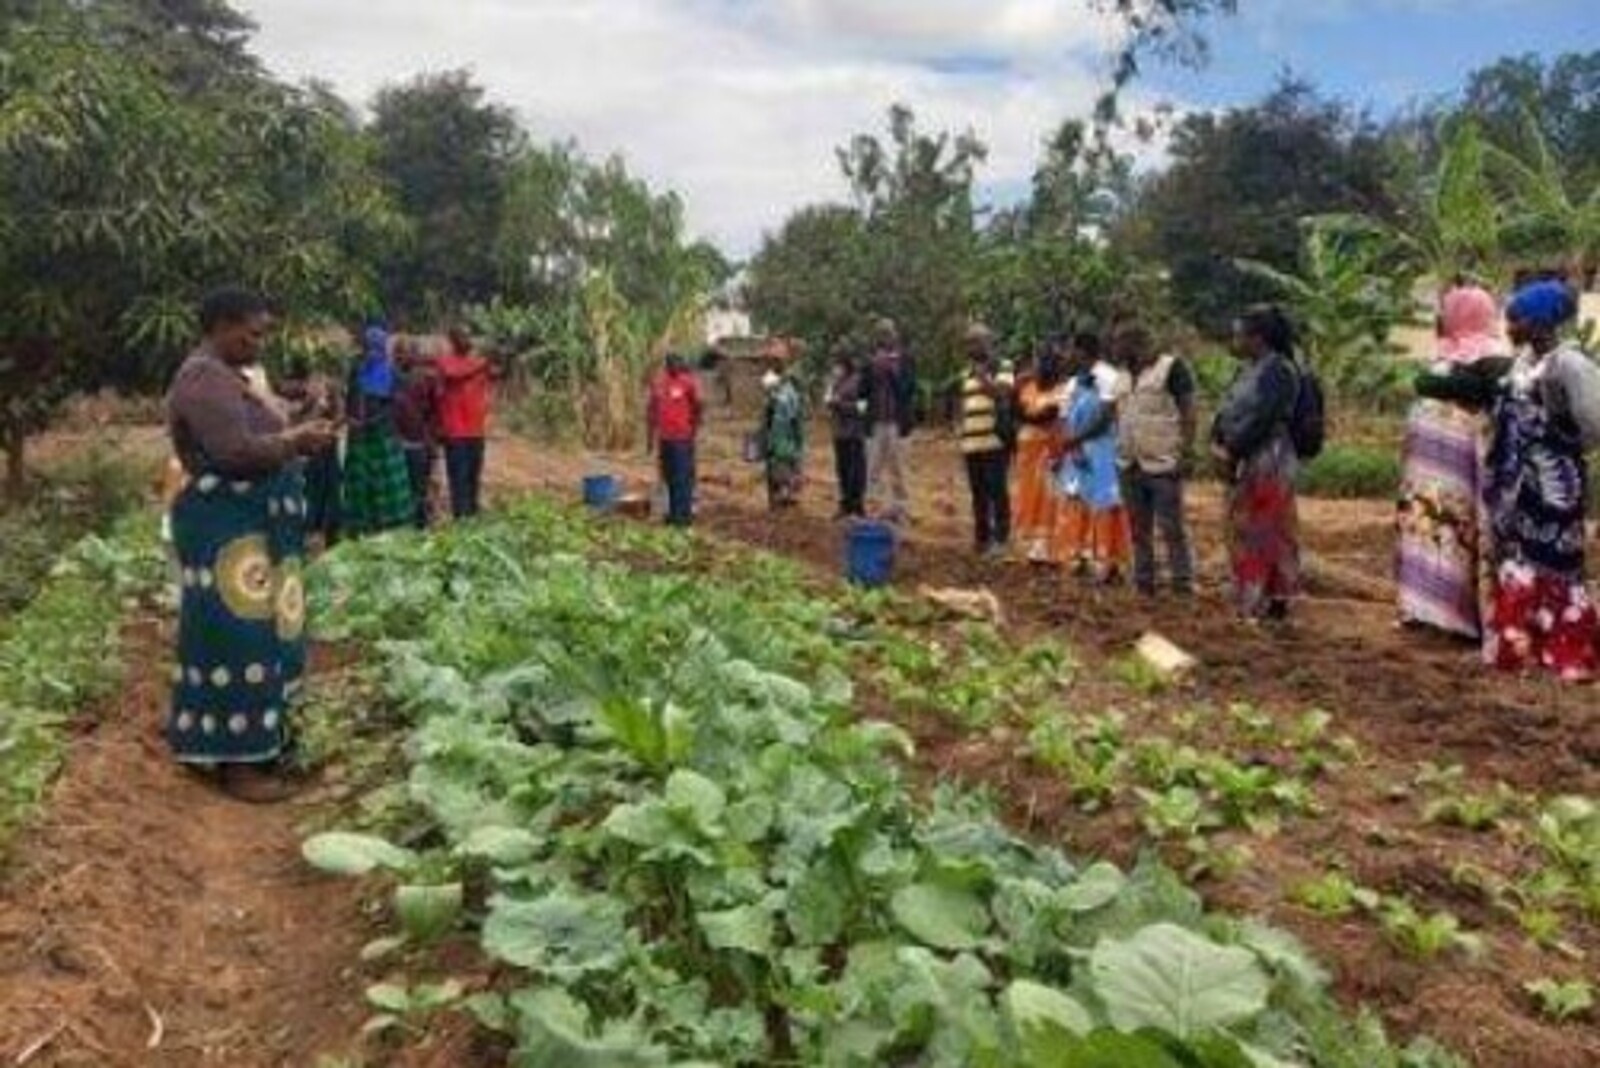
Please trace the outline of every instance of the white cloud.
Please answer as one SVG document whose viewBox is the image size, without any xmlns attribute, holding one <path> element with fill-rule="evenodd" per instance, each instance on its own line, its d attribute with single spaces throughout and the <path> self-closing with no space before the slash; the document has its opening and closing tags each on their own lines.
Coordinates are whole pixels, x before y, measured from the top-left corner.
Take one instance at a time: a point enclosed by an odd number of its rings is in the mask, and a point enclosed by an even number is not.
<svg viewBox="0 0 1600 1068">
<path fill-rule="evenodd" d="M 1102 86 L 1104 50 L 1116 31 L 1081 0 L 455 0 L 244 0 L 242 5 L 262 26 L 256 47 L 274 70 L 287 77 L 326 77 L 348 98 L 365 104 L 381 85 L 425 71 L 469 67 L 497 100 L 515 107 L 538 139 L 575 137 L 591 155 L 622 152 L 637 172 L 684 195 L 691 229 L 742 255 L 800 204 L 844 195 L 832 150 L 857 132 L 880 129 L 890 104 L 908 102 L 928 126 L 975 130 L 992 148 L 983 179 L 1000 187 L 1027 178 L 1046 134 L 1066 116 L 1086 116 Z"/>
</svg>

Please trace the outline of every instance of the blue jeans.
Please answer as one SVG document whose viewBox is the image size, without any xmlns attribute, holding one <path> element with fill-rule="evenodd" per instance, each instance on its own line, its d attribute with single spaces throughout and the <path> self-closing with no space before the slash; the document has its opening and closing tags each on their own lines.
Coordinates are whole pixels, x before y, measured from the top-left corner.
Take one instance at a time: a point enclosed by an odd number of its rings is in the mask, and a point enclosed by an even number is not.
<svg viewBox="0 0 1600 1068">
<path fill-rule="evenodd" d="M 677 526 L 689 526 L 692 522 L 695 479 L 695 443 L 691 441 L 662 441 L 660 445 L 660 473 L 668 493 L 668 507 L 667 524 Z"/>
<path fill-rule="evenodd" d="M 481 483 L 485 451 L 485 441 L 481 438 L 447 440 L 444 445 L 445 463 L 453 516 L 460 519 L 478 515 L 480 508 Z"/>
</svg>

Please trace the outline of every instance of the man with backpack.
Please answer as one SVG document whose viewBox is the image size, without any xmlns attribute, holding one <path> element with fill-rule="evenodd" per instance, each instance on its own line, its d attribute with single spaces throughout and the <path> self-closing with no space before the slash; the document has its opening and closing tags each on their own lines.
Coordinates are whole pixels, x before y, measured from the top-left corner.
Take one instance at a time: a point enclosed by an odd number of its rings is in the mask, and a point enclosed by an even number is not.
<svg viewBox="0 0 1600 1068">
<path fill-rule="evenodd" d="M 1009 459 L 1016 440 L 1015 379 L 1002 370 L 995 356 L 992 332 L 981 324 L 973 324 L 965 335 L 970 367 L 962 382 L 960 422 L 961 448 L 965 461 L 972 501 L 976 550 L 983 555 L 999 556 L 1005 553 L 1010 536 Z"/>
</svg>

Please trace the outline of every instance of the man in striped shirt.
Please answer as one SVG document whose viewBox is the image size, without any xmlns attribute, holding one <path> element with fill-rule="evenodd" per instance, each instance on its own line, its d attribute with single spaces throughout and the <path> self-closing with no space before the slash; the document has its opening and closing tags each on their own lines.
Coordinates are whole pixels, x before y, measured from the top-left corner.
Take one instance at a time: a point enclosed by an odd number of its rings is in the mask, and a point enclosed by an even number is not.
<svg viewBox="0 0 1600 1068">
<path fill-rule="evenodd" d="M 997 558 L 1005 553 L 1010 537 L 1009 452 L 1002 423 L 1013 400 L 1014 381 L 998 367 L 992 332 L 982 324 L 973 324 L 965 334 L 970 366 L 962 384 L 960 438 L 972 499 L 976 551 Z"/>
</svg>

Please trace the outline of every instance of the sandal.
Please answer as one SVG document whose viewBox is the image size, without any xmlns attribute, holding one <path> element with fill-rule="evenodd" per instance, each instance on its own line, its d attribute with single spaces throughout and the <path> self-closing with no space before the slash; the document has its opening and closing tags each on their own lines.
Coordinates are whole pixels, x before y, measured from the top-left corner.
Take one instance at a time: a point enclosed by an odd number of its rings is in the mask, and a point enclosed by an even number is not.
<svg viewBox="0 0 1600 1068">
<path fill-rule="evenodd" d="M 263 764 L 227 764 L 222 766 L 219 773 L 219 783 L 224 793 L 237 800 L 250 804 L 273 804 L 291 800 L 299 791 L 299 785 L 285 775 L 281 763 Z"/>
</svg>

